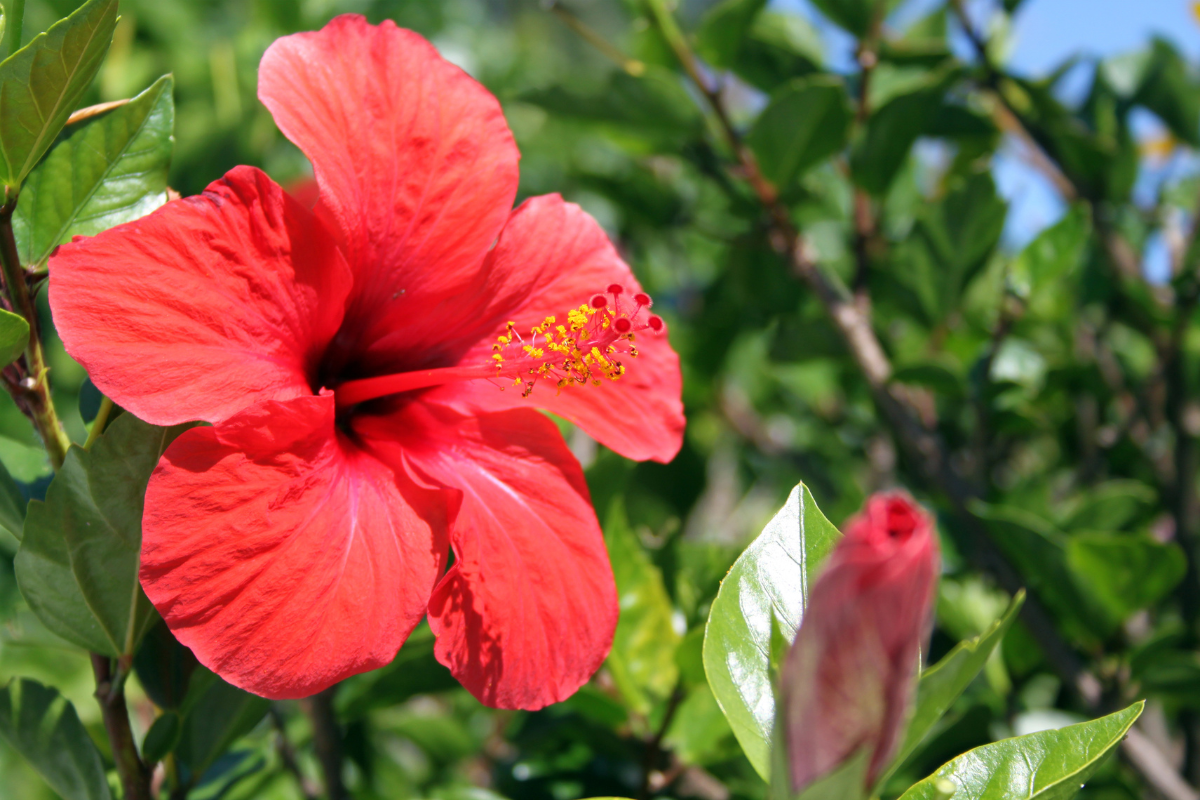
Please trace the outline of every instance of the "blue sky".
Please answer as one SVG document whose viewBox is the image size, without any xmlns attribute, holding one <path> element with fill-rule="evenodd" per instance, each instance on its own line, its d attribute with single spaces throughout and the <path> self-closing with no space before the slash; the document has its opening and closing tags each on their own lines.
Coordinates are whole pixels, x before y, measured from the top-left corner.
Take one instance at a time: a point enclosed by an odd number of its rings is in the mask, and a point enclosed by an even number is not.
<svg viewBox="0 0 1200 800">
<path fill-rule="evenodd" d="M 1139 49 L 1155 34 L 1169 39 L 1193 61 L 1200 61 L 1200 24 L 1192 12 L 1192 0 L 1025 0 L 1012 22 L 1012 35 L 1008 64 L 1012 71 L 1033 76 L 1043 75 L 1073 53 L 1107 57 Z M 1062 214 L 1063 205 L 1051 187 L 1010 152 L 1003 152 L 997 157 L 995 174 L 1000 191 L 1012 204 L 1006 240 L 1017 248 Z M 828 52 L 835 64 L 850 64 L 851 39 L 820 19 L 808 0 L 775 0 L 775 7 L 801 11 L 815 20 L 827 40 Z M 892 19 L 902 25 L 938 5 L 937 0 L 907 0 Z M 981 22 L 999 4 L 997 0 L 967 0 L 976 21 Z M 1152 273 L 1161 269 L 1161 256 L 1153 252 L 1148 254 L 1147 270 Z M 1154 121 L 1145 114 L 1134 129 L 1154 129 Z"/>
</svg>

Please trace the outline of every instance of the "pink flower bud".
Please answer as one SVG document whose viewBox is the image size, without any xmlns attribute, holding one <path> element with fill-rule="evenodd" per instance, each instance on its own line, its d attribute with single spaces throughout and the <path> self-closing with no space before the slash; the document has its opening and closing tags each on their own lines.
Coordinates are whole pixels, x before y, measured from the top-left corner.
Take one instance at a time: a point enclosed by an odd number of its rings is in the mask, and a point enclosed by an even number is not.
<svg viewBox="0 0 1200 800">
<path fill-rule="evenodd" d="M 792 791 L 799 792 L 865 748 L 867 752 L 866 788 L 871 786 L 887 766 L 900 743 L 915 686 L 921 648 L 929 632 L 939 561 L 938 548 L 931 518 L 905 493 L 880 493 L 870 497 L 863 511 L 847 523 L 844 537 L 837 545 L 812 589 L 802 623 L 782 669 L 780 709 Z"/>
</svg>

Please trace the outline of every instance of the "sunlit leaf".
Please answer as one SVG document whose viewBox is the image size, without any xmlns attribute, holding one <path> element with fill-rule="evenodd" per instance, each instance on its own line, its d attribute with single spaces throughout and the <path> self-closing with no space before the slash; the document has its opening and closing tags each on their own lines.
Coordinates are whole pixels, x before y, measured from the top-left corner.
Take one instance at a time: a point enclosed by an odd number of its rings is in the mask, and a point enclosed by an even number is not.
<svg viewBox="0 0 1200 800">
<path fill-rule="evenodd" d="M 955 785 L 954 800 L 1067 800 L 1078 792 L 1104 760 L 1118 745 L 1141 713 L 1143 701 L 1109 716 L 1067 727 L 1004 740 L 977 748 L 951 761 L 904 793 L 900 800 L 934 800 L 945 796 L 938 784 L 943 779 Z"/>
<path fill-rule="evenodd" d="M 118 0 L 89 0 L 73 13 L 30 41 L 27 45 L 0 64 L 0 183 L 17 188 L 53 142 L 91 83 L 109 47 L 117 19 Z"/>
<path fill-rule="evenodd" d="M 809 588 L 814 583 L 821 563 L 840 538 L 840 533 L 820 512 L 807 487 L 801 484 L 793 490 L 784 506 L 738 559 L 721 585 L 710 612 L 703 649 L 704 664 L 712 690 L 750 762 L 764 779 L 768 776 L 775 707 L 770 671 L 770 659 L 773 615 L 792 641 L 806 607 Z"/>
</svg>

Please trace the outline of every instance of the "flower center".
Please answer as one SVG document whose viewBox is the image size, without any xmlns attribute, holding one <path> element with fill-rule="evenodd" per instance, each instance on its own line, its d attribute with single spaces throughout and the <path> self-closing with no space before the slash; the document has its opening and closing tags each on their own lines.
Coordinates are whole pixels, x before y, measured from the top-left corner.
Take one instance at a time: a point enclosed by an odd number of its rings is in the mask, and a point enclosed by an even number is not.
<svg viewBox="0 0 1200 800">
<path fill-rule="evenodd" d="M 460 381 L 490 380 L 501 390 L 511 387 L 521 387 L 521 397 L 528 397 L 539 382 L 551 381 L 559 392 L 572 386 L 601 385 L 605 380 L 616 381 L 627 371 L 622 359 L 638 357 L 634 336 L 644 330 L 659 335 L 666 327 L 661 318 L 646 311 L 653 303 L 648 295 L 640 292 L 627 296 L 622 286 L 613 283 L 603 294 L 594 295 L 589 302 L 568 311 L 561 325 L 555 315 L 547 316 L 542 323 L 531 328 L 527 337 L 521 335 L 511 321 L 493 344 L 490 361 L 484 363 L 393 374 L 348 381 L 335 388 L 335 401 L 339 410 L 370 400 L 404 392 Z"/>
</svg>

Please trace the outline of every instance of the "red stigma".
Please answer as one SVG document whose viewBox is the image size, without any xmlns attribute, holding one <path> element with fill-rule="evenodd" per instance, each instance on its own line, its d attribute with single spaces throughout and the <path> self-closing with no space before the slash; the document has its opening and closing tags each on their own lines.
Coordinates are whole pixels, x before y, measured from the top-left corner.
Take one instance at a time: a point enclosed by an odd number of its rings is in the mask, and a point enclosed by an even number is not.
<svg viewBox="0 0 1200 800">
<path fill-rule="evenodd" d="M 611 284 L 606 288 L 607 293 L 617 296 L 621 295 L 624 291 L 624 289 L 621 285 L 617 284 Z"/>
<path fill-rule="evenodd" d="M 597 294 L 592 297 L 590 301 L 591 307 L 595 309 L 604 309 L 608 304 L 608 300 L 602 295 Z"/>
<path fill-rule="evenodd" d="M 638 293 L 633 296 L 635 303 L 639 306 L 649 307 L 653 304 L 651 298 L 646 293 Z"/>
<path fill-rule="evenodd" d="M 661 332 L 664 328 L 665 324 L 661 317 L 653 315 L 647 319 L 647 324 L 651 330 L 657 333 Z"/>
<path fill-rule="evenodd" d="M 614 320 L 612 324 L 613 326 L 613 330 L 620 334 L 628 333 L 632 328 L 632 324 L 628 318 L 621 317 Z"/>
</svg>

